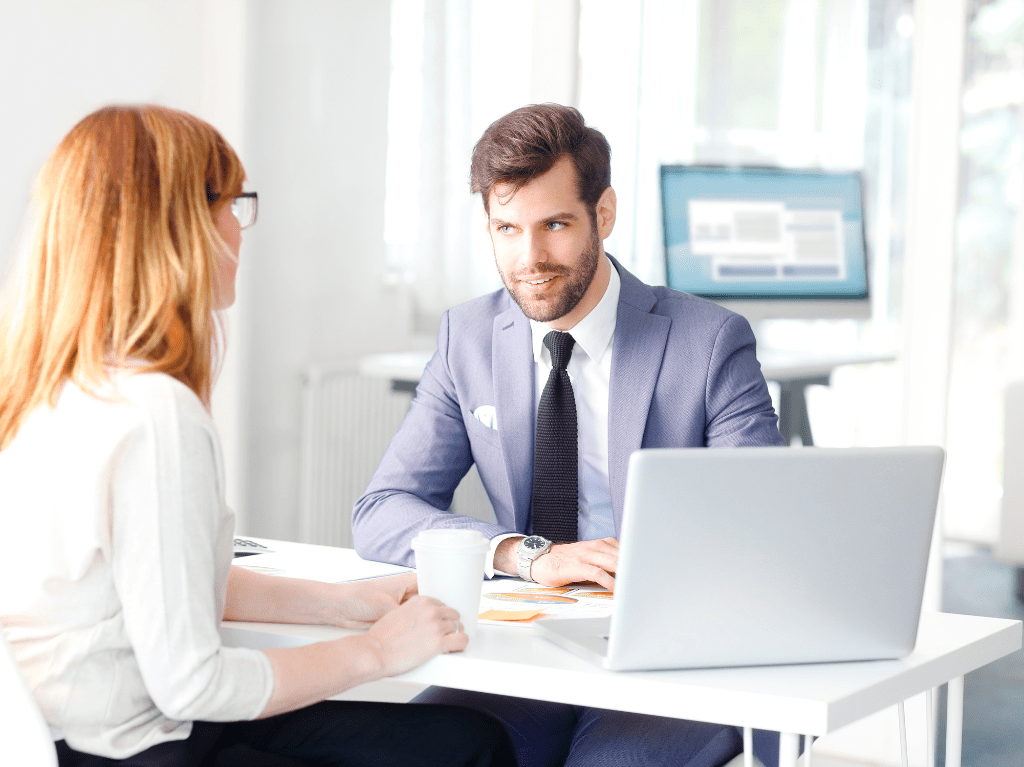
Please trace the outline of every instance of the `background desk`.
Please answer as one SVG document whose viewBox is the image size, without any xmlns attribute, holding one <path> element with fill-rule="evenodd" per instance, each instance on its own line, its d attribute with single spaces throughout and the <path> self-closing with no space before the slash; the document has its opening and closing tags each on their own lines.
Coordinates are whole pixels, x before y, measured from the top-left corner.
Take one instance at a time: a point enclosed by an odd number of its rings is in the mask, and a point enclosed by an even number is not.
<svg viewBox="0 0 1024 767">
<path fill-rule="evenodd" d="M 841 366 L 895 361 L 895 355 L 887 352 L 818 353 L 761 349 L 758 354 L 765 379 L 778 382 L 780 388 L 779 409 L 779 429 L 787 445 L 791 444 L 794 436 L 799 436 L 803 445 L 813 445 L 813 439 L 806 404 L 806 387 L 813 385 L 829 385 L 833 371 Z M 411 352 L 367 356 L 360 361 L 359 371 L 364 375 L 390 379 L 393 391 L 413 394 L 432 352 Z"/>
<path fill-rule="evenodd" d="M 599 668 L 533 634 L 526 628 L 483 625 L 465 653 L 439 656 L 397 679 L 413 682 L 769 730 L 781 731 L 780 767 L 795 767 L 799 733 L 817 737 L 949 681 L 946 767 L 960 766 L 963 675 L 1022 647 L 1022 629 L 1019 621 L 935 613 L 923 614 L 915 652 L 901 660 L 809 665 L 646 672 L 612 672 Z M 331 627 L 224 622 L 221 630 L 225 645 L 261 648 L 298 646 L 355 633 Z M 351 550 L 335 549 L 340 568 L 352 573 L 356 556 Z M 304 544 L 278 544 L 300 553 Z M 321 559 L 326 547 L 313 547 Z"/>
</svg>

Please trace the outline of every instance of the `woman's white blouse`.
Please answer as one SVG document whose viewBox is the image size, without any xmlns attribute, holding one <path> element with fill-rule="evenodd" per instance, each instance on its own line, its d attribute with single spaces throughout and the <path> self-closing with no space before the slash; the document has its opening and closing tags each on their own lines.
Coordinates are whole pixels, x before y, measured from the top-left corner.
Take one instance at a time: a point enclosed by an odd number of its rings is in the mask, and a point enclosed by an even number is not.
<svg viewBox="0 0 1024 767">
<path fill-rule="evenodd" d="M 0 623 L 47 721 L 77 750 L 120 759 L 162 742 L 187 738 L 192 720 L 233 721 L 253 719 L 265 708 L 274 687 L 270 663 L 262 651 L 222 647 L 219 633 L 232 554 L 233 512 L 224 504 L 222 456 L 213 423 L 194 392 L 165 374 L 116 372 L 114 388 L 97 397 L 67 383 L 55 408 L 41 407 L 32 413 L 7 449 L 0 451 Z"/>
</svg>

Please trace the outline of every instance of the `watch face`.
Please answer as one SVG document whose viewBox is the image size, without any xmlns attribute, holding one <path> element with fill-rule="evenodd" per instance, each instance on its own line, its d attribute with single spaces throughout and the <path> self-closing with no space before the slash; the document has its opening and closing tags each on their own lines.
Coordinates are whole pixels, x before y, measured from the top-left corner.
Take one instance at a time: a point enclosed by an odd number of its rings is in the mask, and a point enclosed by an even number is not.
<svg viewBox="0 0 1024 767">
<path fill-rule="evenodd" d="M 547 541 L 539 536 L 532 536 L 526 538 L 523 542 L 523 546 L 528 549 L 538 550 L 542 548 L 546 545 Z"/>
</svg>

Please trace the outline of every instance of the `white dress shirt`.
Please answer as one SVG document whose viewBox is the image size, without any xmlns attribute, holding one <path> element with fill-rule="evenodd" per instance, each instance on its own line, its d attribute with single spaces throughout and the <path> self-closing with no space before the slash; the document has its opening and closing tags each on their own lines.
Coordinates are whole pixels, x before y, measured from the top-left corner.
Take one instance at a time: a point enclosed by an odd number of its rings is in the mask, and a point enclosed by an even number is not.
<svg viewBox="0 0 1024 767">
<path fill-rule="evenodd" d="M 5 544 L 0 559 L 0 623 L 48 724 L 75 749 L 116 759 L 126 758 L 161 742 L 188 738 L 192 720 L 225 721 L 251 720 L 263 711 L 273 690 L 273 674 L 267 657 L 257 650 L 222 647 L 218 627 L 224 611 L 227 581 L 232 559 L 233 512 L 225 506 L 222 456 L 212 420 L 193 391 L 165 374 L 115 372 L 115 386 L 98 398 L 66 383 L 55 407 L 41 406 L 32 413 L 0 457 L 0 526 Z"/>
<path fill-rule="evenodd" d="M 612 360 L 612 342 L 615 330 L 621 281 L 616 269 L 611 264 L 609 282 L 599 303 L 569 331 L 575 342 L 567 369 L 573 389 L 578 422 L 579 498 L 578 539 L 582 541 L 615 536 L 608 472 L 608 437 L 610 377 Z M 553 329 L 548 324 L 531 320 L 535 375 L 534 420 L 552 365 L 550 353 L 543 343 L 544 337 Z M 513 533 L 491 538 L 491 551 L 486 563 L 486 573 L 489 578 L 494 575 L 493 558 L 497 545 L 504 539 L 523 534 Z"/>
</svg>

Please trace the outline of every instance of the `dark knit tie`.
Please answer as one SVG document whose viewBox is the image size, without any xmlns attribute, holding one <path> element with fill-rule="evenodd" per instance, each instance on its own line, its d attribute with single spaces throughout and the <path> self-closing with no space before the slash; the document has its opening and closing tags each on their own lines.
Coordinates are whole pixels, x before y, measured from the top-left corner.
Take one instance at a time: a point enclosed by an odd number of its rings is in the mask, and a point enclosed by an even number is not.
<svg viewBox="0 0 1024 767">
<path fill-rule="evenodd" d="M 575 341 L 569 333 L 552 331 L 544 337 L 544 344 L 551 353 L 552 368 L 539 403 L 537 419 L 533 492 L 532 497 L 533 532 L 555 542 L 576 542 L 578 538 L 578 447 L 577 414 L 573 391 L 567 369 Z"/>
</svg>

